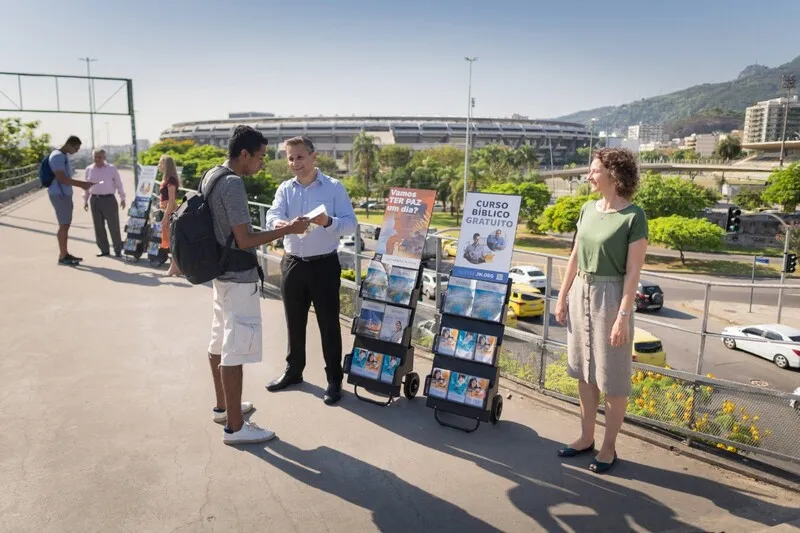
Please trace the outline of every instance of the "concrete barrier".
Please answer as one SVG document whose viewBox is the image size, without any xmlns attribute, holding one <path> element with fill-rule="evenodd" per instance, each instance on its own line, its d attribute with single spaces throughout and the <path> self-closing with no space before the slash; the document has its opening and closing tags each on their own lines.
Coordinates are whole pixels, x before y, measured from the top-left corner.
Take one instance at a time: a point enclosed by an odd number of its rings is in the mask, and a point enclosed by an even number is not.
<svg viewBox="0 0 800 533">
<path fill-rule="evenodd" d="M 40 183 L 38 179 L 33 179 L 31 181 L 2 190 L 0 190 L 0 203 L 4 203 L 35 190 L 40 187 Z"/>
</svg>

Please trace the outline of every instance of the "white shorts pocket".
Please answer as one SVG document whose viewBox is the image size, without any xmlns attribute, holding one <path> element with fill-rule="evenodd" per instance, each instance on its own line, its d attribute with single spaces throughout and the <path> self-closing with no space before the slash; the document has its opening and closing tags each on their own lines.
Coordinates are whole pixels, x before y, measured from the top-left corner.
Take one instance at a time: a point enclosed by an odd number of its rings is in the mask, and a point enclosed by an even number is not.
<svg viewBox="0 0 800 533">
<path fill-rule="evenodd" d="M 233 315 L 233 337 L 231 345 L 232 351 L 232 355 L 239 356 L 260 355 L 262 348 L 262 324 L 260 315 Z"/>
</svg>

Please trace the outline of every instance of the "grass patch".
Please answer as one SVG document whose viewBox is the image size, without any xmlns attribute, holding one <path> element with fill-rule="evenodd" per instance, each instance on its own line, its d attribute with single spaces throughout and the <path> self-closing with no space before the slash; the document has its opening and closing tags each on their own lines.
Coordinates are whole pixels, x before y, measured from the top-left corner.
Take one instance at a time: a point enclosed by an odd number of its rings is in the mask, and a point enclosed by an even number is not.
<svg viewBox="0 0 800 533">
<path fill-rule="evenodd" d="M 432 215 L 431 227 L 434 227 L 440 230 L 451 227 L 460 227 L 461 223 L 461 216 L 452 215 L 448 212 L 434 212 Z M 384 214 L 384 210 L 370 210 L 370 215 L 366 216 L 366 209 L 355 209 L 355 213 L 359 223 L 363 223 L 381 225 L 383 221 Z"/>
<path fill-rule="evenodd" d="M 681 263 L 680 258 L 676 257 L 658 256 L 648 255 L 645 262 L 645 270 L 662 271 L 670 273 L 683 273 L 724 276 L 750 276 L 752 272 L 752 263 L 726 260 L 704 260 L 687 258 L 685 264 Z M 756 275 L 760 277 L 767 277 L 774 276 L 778 271 L 778 265 L 756 265 Z"/>
<path fill-rule="evenodd" d="M 740 245 L 726 244 L 724 249 L 716 252 L 720 254 L 762 256 L 775 256 L 782 257 L 783 253 L 783 249 L 774 247 L 762 247 L 758 248 L 748 247 L 744 247 Z"/>
</svg>

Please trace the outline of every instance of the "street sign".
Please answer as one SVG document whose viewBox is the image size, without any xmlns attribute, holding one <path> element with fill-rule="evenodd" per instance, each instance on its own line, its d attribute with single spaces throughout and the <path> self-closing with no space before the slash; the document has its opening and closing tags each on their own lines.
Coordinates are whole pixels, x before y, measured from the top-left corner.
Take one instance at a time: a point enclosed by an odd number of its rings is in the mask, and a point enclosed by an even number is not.
<svg viewBox="0 0 800 533">
<path fill-rule="evenodd" d="M 759 264 L 769 264 L 769 258 L 761 256 L 756 256 L 755 258 L 755 262 Z"/>
</svg>

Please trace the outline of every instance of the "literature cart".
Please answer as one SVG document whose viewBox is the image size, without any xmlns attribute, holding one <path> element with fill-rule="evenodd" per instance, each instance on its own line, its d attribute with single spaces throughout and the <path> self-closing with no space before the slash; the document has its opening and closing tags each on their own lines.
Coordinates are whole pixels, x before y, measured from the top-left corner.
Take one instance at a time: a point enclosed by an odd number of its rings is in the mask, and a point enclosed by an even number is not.
<svg viewBox="0 0 800 533">
<path fill-rule="evenodd" d="M 152 196 L 157 170 L 156 166 L 141 166 L 140 170 L 136 193 L 128 211 L 128 220 L 125 226 L 126 237 L 123 248 L 127 261 L 138 262 L 142 255 L 147 253 L 152 232 L 150 223 Z"/>
<path fill-rule="evenodd" d="M 438 331 L 433 340 L 434 363 L 431 373 L 425 380 L 424 392 L 427 397 L 426 405 L 434 409 L 434 416 L 439 424 L 469 433 L 477 430 L 481 422 L 497 424 L 501 417 L 503 406 L 502 396 L 498 394 L 499 372 L 498 366 L 504 331 L 503 317 L 505 317 L 512 283 L 475 282 L 470 280 L 456 279 L 442 298 Z M 440 417 L 440 411 L 476 421 L 473 427 L 448 423 Z M 454 303 L 455 298 L 463 299 L 463 294 L 470 294 L 474 302 L 467 306 Z M 452 301 L 448 305 L 448 295 Z"/>
<path fill-rule="evenodd" d="M 374 259 L 359 292 L 358 315 L 354 317 L 351 331 L 355 338 L 352 352 L 344 356 L 344 371 L 348 376 L 347 382 L 354 385 L 354 394 L 361 400 L 383 406 L 388 405 L 403 392 L 407 399 L 415 398 L 419 390 L 421 381 L 419 375 L 413 371 L 414 357 L 414 347 L 410 344 L 416 306 L 421 292 L 422 266 L 417 271 L 382 264 Z M 377 396 L 386 397 L 385 401 L 381 402 L 359 395 L 358 386 Z"/>
</svg>

